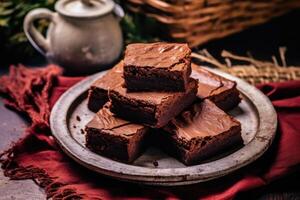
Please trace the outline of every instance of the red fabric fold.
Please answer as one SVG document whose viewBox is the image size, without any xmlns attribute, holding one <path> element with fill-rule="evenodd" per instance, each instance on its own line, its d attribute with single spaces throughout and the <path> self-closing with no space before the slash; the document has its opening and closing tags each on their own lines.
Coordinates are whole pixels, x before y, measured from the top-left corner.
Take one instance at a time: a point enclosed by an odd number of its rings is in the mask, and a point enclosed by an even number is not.
<svg viewBox="0 0 300 200">
<path fill-rule="evenodd" d="M 33 179 L 39 185 L 45 189 L 47 196 L 56 199 L 159 199 L 233 199 L 238 193 L 265 186 L 275 180 L 300 170 L 300 81 L 267 84 L 258 86 L 271 100 L 277 112 L 279 123 L 276 137 L 270 149 L 259 159 L 252 164 L 243 168 L 228 176 L 210 182 L 178 187 L 153 187 L 121 182 L 94 173 L 80 166 L 62 153 L 51 135 L 49 128 L 48 120 L 50 109 L 62 93 L 83 78 L 72 78 L 60 76 L 58 71 L 53 70 L 53 66 L 41 70 L 37 73 L 36 69 L 27 69 L 23 67 L 13 68 L 11 74 L 0 79 L 0 92 L 5 94 L 9 105 L 19 111 L 27 113 L 32 121 L 32 126 L 28 129 L 26 137 L 22 139 L 9 150 L 3 153 L 1 163 L 6 175 L 14 179 Z M 26 86 L 21 93 L 16 85 L 20 85 L 20 76 L 15 74 L 24 74 L 26 70 L 26 76 L 35 77 L 30 79 L 21 79 Z M 43 97 L 42 102 L 36 105 L 39 109 L 31 105 L 31 101 L 24 101 L 24 95 L 34 99 Z M 39 90 L 33 89 L 38 85 Z M 36 128 L 42 124 L 43 128 Z M 24 107 L 20 102 L 24 103 Z"/>
</svg>

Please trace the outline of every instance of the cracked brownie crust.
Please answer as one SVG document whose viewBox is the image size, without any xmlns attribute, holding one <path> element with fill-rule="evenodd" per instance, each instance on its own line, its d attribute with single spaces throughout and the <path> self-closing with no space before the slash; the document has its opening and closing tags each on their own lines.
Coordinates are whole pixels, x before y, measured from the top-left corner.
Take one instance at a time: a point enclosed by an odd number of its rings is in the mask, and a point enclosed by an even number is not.
<svg viewBox="0 0 300 200">
<path fill-rule="evenodd" d="M 190 83 L 186 92 L 127 92 L 125 88 L 120 84 L 115 88 L 109 90 L 109 96 L 111 103 L 111 111 L 118 116 L 127 120 L 139 123 L 156 128 L 159 128 L 167 124 L 169 120 L 170 120 L 178 114 L 185 108 L 193 103 L 196 98 L 197 88 L 197 81 L 193 79 L 190 79 Z"/>
<path fill-rule="evenodd" d="M 123 61 L 119 63 L 114 67 L 110 70 L 103 76 L 92 84 L 88 92 L 88 107 L 91 111 L 95 112 L 99 111 L 108 100 L 108 89 L 112 87 L 114 87 L 121 82 L 123 82 L 122 76 L 123 72 Z"/>
<path fill-rule="evenodd" d="M 118 160 L 129 163 L 136 159 L 140 154 L 144 148 L 145 144 L 145 138 L 149 130 L 147 127 L 130 122 L 116 117 L 108 110 L 109 104 L 108 102 L 95 116 L 86 126 L 86 146 L 92 151 L 113 159 Z"/>
<path fill-rule="evenodd" d="M 125 85 L 129 91 L 185 91 L 187 88 L 191 71 L 191 62 L 190 57 L 191 51 L 187 45 L 188 44 L 168 43 L 158 42 L 160 43 L 144 44 L 132 44 L 128 45 L 125 52 L 124 65 L 124 73 Z"/>
<path fill-rule="evenodd" d="M 227 111 L 237 106 L 240 102 L 241 101 L 240 94 L 236 86 L 236 82 L 229 80 L 211 72 L 203 68 L 196 65 L 192 64 L 192 68 L 193 72 L 191 76 L 192 77 L 196 79 L 198 79 L 198 88 L 197 97 L 201 99 L 208 99 L 215 103 L 218 107 L 225 111 Z"/>
<path fill-rule="evenodd" d="M 192 107 L 183 112 L 178 116 L 170 121 L 163 129 L 164 131 L 162 134 L 165 140 L 164 147 L 166 143 L 167 150 L 179 158 L 184 164 L 190 165 L 202 160 L 234 144 L 238 144 L 242 142 L 241 133 L 241 124 L 232 117 L 228 115 L 209 100 L 206 99 L 202 102 L 194 104 Z"/>
</svg>

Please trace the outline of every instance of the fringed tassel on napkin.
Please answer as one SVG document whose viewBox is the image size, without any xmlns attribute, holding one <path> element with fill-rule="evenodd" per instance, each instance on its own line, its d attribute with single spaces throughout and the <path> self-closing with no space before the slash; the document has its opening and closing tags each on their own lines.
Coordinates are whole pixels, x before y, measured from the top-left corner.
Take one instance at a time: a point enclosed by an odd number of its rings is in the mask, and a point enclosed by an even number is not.
<svg viewBox="0 0 300 200">
<path fill-rule="evenodd" d="M 6 106 L 24 114 L 31 120 L 31 126 L 26 131 L 26 136 L 13 145 L 10 149 L 0 154 L 0 162 L 4 171 L 4 175 L 15 180 L 32 179 L 36 184 L 45 189 L 45 192 L 48 198 L 52 198 L 53 200 L 80 199 L 84 198 L 81 194 L 77 194 L 76 190 L 71 188 L 65 187 L 65 184 L 56 181 L 56 178 L 50 176 L 42 169 L 32 166 L 20 166 L 17 161 L 15 155 L 22 153 L 20 149 L 30 143 L 37 137 L 43 140 L 44 138 L 45 143 L 52 142 L 42 135 L 40 136 L 33 135 L 40 132 L 50 133 L 49 126 L 50 107 L 49 106 L 49 98 L 53 84 L 55 83 L 56 77 L 62 73 L 62 71 L 59 67 L 52 65 L 45 68 L 37 68 L 31 69 L 20 65 L 17 67 L 11 65 L 9 75 L 0 77 L 0 93 L 6 98 L 5 102 Z"/>
</svg>

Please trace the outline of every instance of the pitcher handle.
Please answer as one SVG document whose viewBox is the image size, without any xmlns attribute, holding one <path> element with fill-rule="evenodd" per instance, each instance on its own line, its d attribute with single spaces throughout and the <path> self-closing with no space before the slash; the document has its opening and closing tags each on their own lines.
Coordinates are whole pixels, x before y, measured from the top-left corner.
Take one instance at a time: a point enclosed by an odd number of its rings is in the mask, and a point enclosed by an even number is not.
<svg viewBox="0 0 300 200">
<path fill-rule="evenodd" d="M 38 31 L 34 25 L 34 21 L 38 20 L 39 19 L 46 19 L 52 22 L 54 22 L 53 17 L 54 19 L 54 12 L 53 12 L 48 9 L 43 8 L 39 8 L 31 11 L 26 15 L 23 26 L 25 34 L 30 42 L 39 52 L 45 56 L 50 50 L 50 45 L 48 40 Z"/>
</svg>

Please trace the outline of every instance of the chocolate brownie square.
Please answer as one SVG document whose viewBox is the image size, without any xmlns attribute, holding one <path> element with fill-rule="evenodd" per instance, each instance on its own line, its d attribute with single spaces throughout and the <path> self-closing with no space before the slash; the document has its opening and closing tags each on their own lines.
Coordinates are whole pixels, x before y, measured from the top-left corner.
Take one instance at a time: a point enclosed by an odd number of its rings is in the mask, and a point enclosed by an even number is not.
<svg viewBox="0 0 300 200">
<path fill-rule="evenodd" d="M 210 72 L 202 67 L 192 64 L 192 74 L 191 76 L 196 79 L 198 79 L 198 89 L 197 96 L 201 99 L 209 99 L 213 102 L 220 108 L 225 111 L 227 111 L 237 106 L 240 102 L 241 101 L 240 94 L 236 86 L 236 82 L 227 79 L 211 72 Z"/>
<path fill-rule="evenodd" d="M 108 89 L 122 82 L 123 82 L 122 76 L 123 74 L 123 63 L 122 61 L 119 63 L 109 71 L 103 76 L 92 84 L 89 90 L 88 95 L 88 107 L 91 111 L 95 112 L 99 111 L 108 100 Z"/>
<path fill-rule="evenodd" d="M 214 154 L 223 150 L 228 147 L 235 146 L 242 143 L 241 132 L 241 124 L 232 117 L 228 115 L 209 100 L 207 99 L 199 103 L 195 103 L 189 110 L 184 111 L 178 116 L 170 121 L 163 129 L 164 132 L 161 132 L 163 147 L 168 152 L 178 157 L 181 161 L 187 165 L 194 164 L 204 159 L 214 155 Z"/>
<path fill-rule="evenodd" d="M 190 57 L 191 51 L 187 44 L 157 42 L 159 43 L 142 44 L 144 43 L 131 44 L 127 46 L 124 59 L 124 76 L 126 88 L 130 91 L 184 91 L 188 88 L 189 78 L 191 71 L 191 61 Z"/>
<path fill-rule="evenodd" d="M 116 117 L 109 111 L 108 106 L 108 102 L 103 108 L 99 110 L 95 116 L 86 126 L 86 146 L 94 152 L 99 154 L 110 158 L 116 160 L 129 163 L 135 160 L 139 156 L 145 145 L 145 139 L 147 135 L 149 128 L 142 125 L 135 124 L 122 119 Z"/>
<path fill-rule="evenodd" d="M 109 98 L 111 102 L 111 111 L 118 116 L 124 119 L 156 128 L 159 128 L 167 124 L 169 120 L 170 120 L 178 114 L 184 109 L 188 106 L 192 104 L 196 98 L 197 88 L 197 81 L 191 78 L 187 90 L 184 92 L 127 92 L 125 87 L 124 89 L 121 84 L 116 87 L 109 90 Z"/>
</svg>

